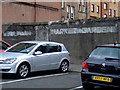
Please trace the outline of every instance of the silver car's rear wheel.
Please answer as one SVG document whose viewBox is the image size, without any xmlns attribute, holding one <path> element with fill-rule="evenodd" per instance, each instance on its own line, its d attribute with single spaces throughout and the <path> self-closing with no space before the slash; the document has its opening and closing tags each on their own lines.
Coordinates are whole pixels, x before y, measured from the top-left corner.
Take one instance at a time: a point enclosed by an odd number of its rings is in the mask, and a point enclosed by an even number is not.
<svg viewBox="0 0 120 90">
<path fill-rule="evenodd" d="M 29 73 L 29 68 L 27 64 L 25 63 L 24 63 L 20 65 L 17 72 L 18 77 L 23 78 L 27 77 Z"/>
<path fill-rule="evenodd" d="M 63 72 L 67 72 L 68 71 L 69 65 L 67 61 L 63 61 L 60 66 L 60 71 Z"/>
</svg>

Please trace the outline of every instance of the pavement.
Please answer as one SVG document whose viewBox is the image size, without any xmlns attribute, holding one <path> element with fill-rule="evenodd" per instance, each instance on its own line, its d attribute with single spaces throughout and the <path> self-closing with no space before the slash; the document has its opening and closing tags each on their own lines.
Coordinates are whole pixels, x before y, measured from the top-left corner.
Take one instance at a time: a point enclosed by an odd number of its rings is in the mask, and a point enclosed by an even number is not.
<svg viewBox="0 0 120 90">
<path fill-rule="evenodd" d="M 83 65 L 77 64 L 70 64 L 69 71 L 81 72 L 82 66 Z"/>
</svg>

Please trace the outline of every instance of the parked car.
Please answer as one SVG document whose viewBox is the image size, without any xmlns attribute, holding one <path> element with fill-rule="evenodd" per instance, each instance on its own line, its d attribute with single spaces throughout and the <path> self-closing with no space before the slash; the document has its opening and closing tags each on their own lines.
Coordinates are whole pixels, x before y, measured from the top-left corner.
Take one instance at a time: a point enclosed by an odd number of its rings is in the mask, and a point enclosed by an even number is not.
<svg viewBox="0 0 120 90">
<path fill-rule="evenodd" d="M 4 52 L 0 53 L 0 69 L 2 69 L 1 73 L 13 73 L 20 77 L 20 78 L 24 78 L 27 77 L 30 72 L 40 71 L 45 70 L 49 70 L 58 69 L 62 72 L 67 72 L 69 67 L 70 60 L 69 53 L 66 49 L 64 45 L 60 43 L 53 42 L 41 41 L 23 41 L 14 45 L 10 48 Z"/>
<path fill-rule="evenodd" d="M 11 45 L 6 42 L 2 40 L 0 40 L 0 52 L 2 52 L 9 48 Z"/>
<path fill-rule="evenodd" d="M 109 44 L 107 45 L 97 46 L 92 52 L 86 60 L 84 61 L 83 62 L 81 75 L 83 88 L 87 90 L 89 90 L 90 88 L 90 90 L 94 88 L 94 86 L 102 86 L 119 87 L 120 89 L 120 44 Z"/>
</svg>

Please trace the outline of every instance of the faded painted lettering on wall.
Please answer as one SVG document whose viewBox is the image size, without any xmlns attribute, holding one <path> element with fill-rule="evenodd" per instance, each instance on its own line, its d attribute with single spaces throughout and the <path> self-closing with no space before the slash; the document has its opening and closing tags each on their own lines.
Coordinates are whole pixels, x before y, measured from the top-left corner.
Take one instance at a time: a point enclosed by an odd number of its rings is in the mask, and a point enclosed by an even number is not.
<svg viewBox="0 0 120 90">
<path fill-rule="evenodd" d="M 86 33 L 107 33 L 111 32 L 109 33 L 117 32 L 117 27 L 113 26 L 105 26 L 101 27 L 89 27 L 75 28 L 66 28 L 56 29 L 52 29 L 50 30 L 51 34 L 73 34 Z"/>
<path fill-rule="evenodd" d="M 3 35 L 4 36 L 31 36 L 32 34 L 32 32 L 30 31 L 6 31 L 8 32 L 4 32 Z"/>
</svg>

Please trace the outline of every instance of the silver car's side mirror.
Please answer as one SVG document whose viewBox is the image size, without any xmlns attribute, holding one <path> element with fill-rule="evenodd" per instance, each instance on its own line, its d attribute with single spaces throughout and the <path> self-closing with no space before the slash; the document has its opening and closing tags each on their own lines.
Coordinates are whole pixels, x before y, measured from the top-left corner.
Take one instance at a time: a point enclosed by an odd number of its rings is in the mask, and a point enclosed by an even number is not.
<svg viewBox="0 0 120 90">
<path fill-rule="evenodd" d="M 43 53 L 40 51 L 38 51 L 33 54 L 35 55 L 41 55 Z"/>
</svg>

